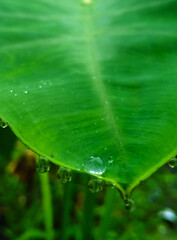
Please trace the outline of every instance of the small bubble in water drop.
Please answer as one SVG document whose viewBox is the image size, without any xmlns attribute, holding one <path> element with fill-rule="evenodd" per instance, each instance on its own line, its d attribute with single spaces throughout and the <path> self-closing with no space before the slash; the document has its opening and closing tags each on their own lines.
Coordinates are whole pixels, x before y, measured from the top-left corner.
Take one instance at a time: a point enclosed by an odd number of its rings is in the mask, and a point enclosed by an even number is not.
<svg viewBox="0 0 177 240">
<path fill-rule="evenodd" d="M 115 161 L 113 161 L 113 157 L 111 155 L 108 159 L 109 164 L 111 164 Z"/>
<path fill-rule="evenodd" d="M 50 168 L 50 161 L 43 157 L 39 157 L 36 162 L 36 170 L 40 173 L 44 173 L 49 172 Z"/>
<path fill-rule="evenodd" d="M 92 174 L 98 175 L 102 175 L 105 171 L 106 170 L 106 166 L 102 159 L 99 157 L 91 156 L 89 160 L 85 162 L 84 166 L 86 171 Z"/>
<path fill-rule="evenodd" d="M 63 183 L 67 183 L 71 181 L 72 179 L 72 171 L 69 169 L 64 167 L 60 167 L 57 173 L 57 178 L 59 181 L 59 182 Z"/>
<path fill-rule="evenodd" d="M 132 199 L 128 198 L 127 199 L 126 198 L 124 202 L 125 204 L 125 208 L 130 212 L 134 211 L 135 207 L 134 201 Z"/>
<path fill-rule="evenodd" d="M 93 193 L 96 193 L 102 190 L 103 188 L 104 182 L 100 179 L 91 179 L 90 181 L 89 179 L 88 186 L 89 190 Z"/>
<path fill-rule="evenodd" d="M 173 157 L 172 157 L 168 163 L 168 165 L 172 168 L 173 168 L 177 167 L 177 156 Z"/>
<path fill-rule="evenodd" d="M 9 125 L 1 119 L 0 120 L 0 127 L 5 128 Z"/>
</svg>

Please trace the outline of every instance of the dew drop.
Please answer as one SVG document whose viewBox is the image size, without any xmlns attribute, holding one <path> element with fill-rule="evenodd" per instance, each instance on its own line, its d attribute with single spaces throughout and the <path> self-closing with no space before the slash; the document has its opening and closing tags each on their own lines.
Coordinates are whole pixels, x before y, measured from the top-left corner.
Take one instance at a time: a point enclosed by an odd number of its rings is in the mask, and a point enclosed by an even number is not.
<svg viewBox="0 0 177 240">
<path fill-rule="evenodd" d="M 103 188 L 104 182 L 100 179 L 90 179 L 88 183 L 88 187 L 89 189 L 92 193 L 96 193 L 102 190 Z"/>
<path fill-rule="evenodd" d="M 5 128 L 9 125 L 1 119 L 0 120 L 0 127 Z"/>
<path fill-rule="evenodd" d="M 29 92 L 26 90 L 23 92 L 26 94 Z"/>
<path fill-rule="evenodd" d="M 168 165 L 172 168 L 173 168 L 177 167 L 177 154 L 174 158 L 173 156 L 168 163 Z"/>
<path fill-rule="evenodd" d="M 13 93 L 13 90 L 10 90 L 11 93 Z"/>
<path fill-rule="evenodd" d="M 14 94 L 15 98 L 17 95 L 18 94 Z"/>
<path fill-rule="evenodd" d="M 130 212 L 134 211 L 135 207 L 134 201 L 132 199 L 128 198 L 127 199 L 126 198 L 124 202 L 125 204 L 125 208 Z"/>
<path fill-rule="evenodd" d="M 92 174 L 98 175 L 102 175 L 105 171 L 106 170 L 106 166 L 102 159 L 99 157 L 91 156 L 89 160 L 85 162 L 84 166 L 86 171 Z"/>
<path fill-rule="evenodd" d="M 59 181 L 59 182 L 63 183 L 67 183 L 71 181 L 72 179 L 72 171 L 69 169 L 64 167 L 60 167 L 57 173 L 57 178 Z"/>
<path fill-rule="evenodd" d="M 40 173 L 44 173 L 49 172 L 50 168 L 50 160 L 49 162 L 46 158 L 42 157 L 39 157 L 36 162 L 36 170 Z"/>
<path fill-rule="evenodd" d="M 39 85 L 39 88 L 42 88 L 42 85 Z"/>
</svg>

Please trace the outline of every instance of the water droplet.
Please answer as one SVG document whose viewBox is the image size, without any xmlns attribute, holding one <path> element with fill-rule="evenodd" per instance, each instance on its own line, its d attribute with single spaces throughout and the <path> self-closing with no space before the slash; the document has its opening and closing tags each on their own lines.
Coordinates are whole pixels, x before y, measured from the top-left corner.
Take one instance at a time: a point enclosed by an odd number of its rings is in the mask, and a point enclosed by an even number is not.
<svg viewBox="0 0 177 240">
<path fill-rule="evenodd" d="M 89 189 L 92 193 L 96 193 L 102 190 L 103 188 L 104 182 L 100 179 L 90 179 L 88 183 L 88 187 Z"/>
<path fill-rule="evenodd" d="M 26 90 L 23 92 L 26 94 L 29 92 Z"/>
<path fill-rule="evenodd" d="M 10 90 L 11 93 L 13 93 L 13 90 Z"/>
<path fill-rule="evenodd" d="M 165 209 L 159 212 L 158 215 L 160 218 L 166 221 L 173 223 L 177 222 L 177 217 L 175 213 L 172 209 L 166 208 Z"/>
<path fill-rule="evenodd" d="M 172 168 L 173 168 L 177 167 L 177 156 L 173 157 L 172 157 L 168 163 L 168 165 Z"/>
<path fill-rule="evenodd" d="M 18 94 L 14 94 L 15 98 L 17 95 Z"/>
<path fill-rule="evenodd" d="M 102 159 L 99 157 L 91 156 L 89 160 L 85 162 L 84 166 L 86 171 L 92 174 L 101 175 L 105 172 L 106 168 L 106 166 Z"/>
<path fill-rule="evenodd" d="M 49 162 L 46 158 L 42 157 L 39 157 L 36 161 L 36 170 L 40 173 L 44 173 L 49 172 L 50 168 L 50 160 Z"/>
<path fill-rule="evenodd" d="M 130 212 L 134 211 L 135 207 L 134 202 L 132 199 L 128 198 L 127 199 L 126 198 L 124 202 L 125 204 L 125 208 Z"/>
<path fill-rule="evenodd" d="M 60 167 L 57 173 L 57 178 L 59 181 L 59 182 L 63 183 L 67 183 L 71 181 L 72 179 L 72 171 L 69 169 L 64 167 Z"/>
<path fill-rule="evenodd" d="M 9 125 L 1 119 L 0 120 L 0 127 L 5 128 Z"/>
<path fill-rule="evenodd" d="M 42 88 L 42 85 L 39 85 L 39 88 Z"/>
<path fill-rule="evenodd" d="M 113 189 L 115 186 L 115 184 L 113 182 L 107 181 L 105 184 L 106 187 L 109 188 Z"/>
</svg>

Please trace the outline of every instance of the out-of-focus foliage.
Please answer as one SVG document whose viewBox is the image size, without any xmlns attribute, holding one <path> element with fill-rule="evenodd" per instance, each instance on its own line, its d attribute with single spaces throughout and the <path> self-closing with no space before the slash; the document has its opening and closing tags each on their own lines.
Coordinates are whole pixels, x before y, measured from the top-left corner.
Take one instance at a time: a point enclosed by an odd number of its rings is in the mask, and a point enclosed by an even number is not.
<svg viewBox="0 0 177 240">
<path fill-rule="evenodd" d="M 116 189 L 108 189 L 104 188 L 103 191 L 96 194 L 89 192 L 87 187 L 88 177 L 84 175 L 73 173 L 73 180 L 67 184 L 60 184 L 56 178 L 56 173 L 55 168 L 53 165 L 50 174 L 50 185 L 51 189 L 55 237 L 52 239 L 77 240 L 89 240 L 93 239 L 104 240 L 150 240 L 176 240 L 177 236 L 177 223 L 172 216 L 177 214 L 177 170 L 164 166 L 149 179 L 140 185 L 133 194 L 133 198 L 135 202 L 135 210 L 129 214 L 125 208 L 123 202 Z M 0 190 L 0 240 L 17 240 L 48 239 L 45 233 L 44 216 L 45 211 L 42 207 L 41 184 L 39 180 L 39 176 L 35 171 L 35 165 L 33 160 L 33 154 L 20 143 L 16 141 L 16 139 L 9 129 L 0 130 L 1 141 L 0 144 L 0 181 L 1 185 Z"/>
</svg>

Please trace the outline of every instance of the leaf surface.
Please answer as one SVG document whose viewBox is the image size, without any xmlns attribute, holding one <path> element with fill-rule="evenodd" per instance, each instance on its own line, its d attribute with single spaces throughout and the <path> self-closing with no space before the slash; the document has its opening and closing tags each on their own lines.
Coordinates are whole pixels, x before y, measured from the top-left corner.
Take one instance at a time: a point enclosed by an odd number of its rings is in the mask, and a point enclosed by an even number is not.
<svg viewBox="0 0 177 240">
<path fill-rule="evenodd" d="M 84 0 L 80 1 L 66 0 L 33 0 L 29 1 L 19 0 L 0 0 L 0 105 L 0 117 L 7 122 L 18 137 L 33 150 L 39 154 L 46 157 L 56 164 L 66 166 L 76 170 L 90 173 L 114 182 L 124 194 L 129 192 L 141 181 L 145 179 L 177 153 L 177 92 L 177 0 L 171 0 L 140 0 Z"/>
</svg>

